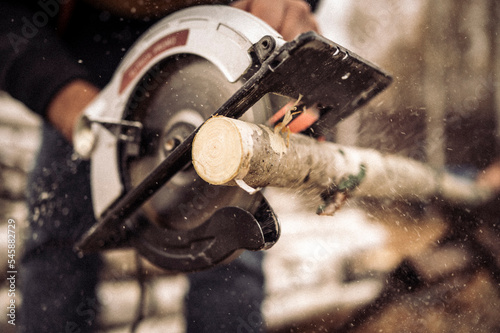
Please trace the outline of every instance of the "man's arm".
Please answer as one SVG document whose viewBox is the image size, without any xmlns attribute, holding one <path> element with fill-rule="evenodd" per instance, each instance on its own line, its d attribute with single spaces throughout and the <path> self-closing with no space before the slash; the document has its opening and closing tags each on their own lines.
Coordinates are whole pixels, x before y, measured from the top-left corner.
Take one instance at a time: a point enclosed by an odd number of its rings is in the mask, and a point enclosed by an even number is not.
<svg viewBox="0 0 500 333">
<path fill-rule="evenodd" d="M 85 69 L 65 48 L 55 28 L 55 18 L 61 9 L 57 1 L 51 2 L 55 5 L 48 10 L 41 7 L 37 7 L 36 2 L 30 7 L 15 1 L 0 1 L 0 67 L 0 89 L 5 91 L 18 100 L 24 103 L 30 109 L 48 120 L 70 140 L 74 120 L 97 92 L 97 89 L 88 82 L 90 76 Z"/>
<path fill-rule="evenodd" d="M 301 0 L 277 0 L 273 1 L 263 0 L 242 0 L 233 3 L 233 6 L 247 11 L 264 20 L 284 36 L 284 38 L 290 40 L 300 33 L 312 30 L 318 31 L 318 27 L 315 19 L 308 4 Z M 85 81 L 81 80 L 77 80 L 69 84 L 59 92 L 48 106 L 47 117 L 55 127 L 61 131 L 67 139 L 71 141 L 73 128 L 75 123 L 83 109 L 85 108 L 99 92 L 97 88 Z"/>
<path fill-rule="evenodd" d="M 29 108 L 49 120 L 70 142 L 75 123 L 80 114 L 98 93 L 98 89 L 90 83 L 89 76 L 83 67 L 66 51 L 62 42 L 59 38 L 50 22 L 40 27 L 35 26 L 32 21 L 37 8 L 26 8 L 12 1 L 0 1 L 0 8 L 0 67 L 0 89 L 7 91 L 15 98 L 26 104 Z M 317 29 L 317 25 L 309 6 L 302 0 L 243 0 L 233 3 L 235 7 L 245 10 L 264 20 L 273 27 L 287 39 L 292 39 L 299 33 Z"/>
</svg>

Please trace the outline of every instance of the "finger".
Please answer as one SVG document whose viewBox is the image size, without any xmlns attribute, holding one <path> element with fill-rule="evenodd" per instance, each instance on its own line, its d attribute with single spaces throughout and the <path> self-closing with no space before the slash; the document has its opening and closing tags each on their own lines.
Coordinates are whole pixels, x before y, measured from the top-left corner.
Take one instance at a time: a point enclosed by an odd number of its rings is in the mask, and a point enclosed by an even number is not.
<svg viewBox="0 0 500 333">
<path fill-rule="evenodd" d="M 245 11 L 249 11 L 249 8 L 250 0 L 241 0 L 233 2 L 229 5 L 231 6 Z"/>
<path fill-rule="evenodd" d="M 314 31 L 319 32 L 318 24 L 315 18 L 310 9 L 309 5 L 303 1 L 293 0 L 287 2 L 287 6 L 285 10 L 284 18 L 281 26 L 278 31 L 282 35 L 285 40 L 291 40 L 300 34 L 306 32 L 310 31 Z"/>
<path fill-rule="evenodd" d="M 285 12 L 287 5 L 288 0 L 276 0 L 272 1 L 266 0 L 251 0 L 249 4 L 249 12 L 254 15 L 258 17 L 264 21 L 277 31 L 280 32 L 283 22 L 285 18 Z"/>
<path fill-rule="evenodd" d="M 318 25 L 314 17 L 308 4 L 302 0 L 275 0 L 271 2 L 268 0 L 242 0 L 232 3 L 232 6 L 247 11 L 263 20 L 283 36 L 284 39 L 291 40 L 301 33 L 313 30 L 318 32 Z"/>
</svg>

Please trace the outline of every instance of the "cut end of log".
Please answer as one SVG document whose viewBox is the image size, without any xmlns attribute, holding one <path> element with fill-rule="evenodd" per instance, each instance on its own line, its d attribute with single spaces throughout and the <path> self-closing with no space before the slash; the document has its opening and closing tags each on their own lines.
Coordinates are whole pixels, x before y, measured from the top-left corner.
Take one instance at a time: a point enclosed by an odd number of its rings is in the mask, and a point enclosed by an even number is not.
<svg viewBox="0 0 500 333">
<path fill-rule="evenodd" d="M 193 141 L 192 154 L 192 162 L 195 169 L 199 176 L 208 183 L 215 185 L 223 185 L 233 180 L 238 174 L 244 162 L 244 155 L 241 135 L 234 123 L 223 117 L 213 117 L 206 122 L 200 129 Z"/>
</svg>

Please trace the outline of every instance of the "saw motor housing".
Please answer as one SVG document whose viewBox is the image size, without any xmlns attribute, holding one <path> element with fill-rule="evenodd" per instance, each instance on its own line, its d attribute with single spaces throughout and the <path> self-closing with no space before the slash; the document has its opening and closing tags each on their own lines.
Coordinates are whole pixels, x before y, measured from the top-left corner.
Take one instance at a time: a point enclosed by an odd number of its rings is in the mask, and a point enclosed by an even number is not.
<svg viewBox="0 0 500 333">
<path fill-rule="evenodd" d="M 390 77 L 371 64 L 315 33 L 307 33 L 288 43 L 267 24 L 246 12 L 226 6 L 197 6 L 177 12 L 156 24 L 136 42 L 118 68 L 111 82 L 86 110 L 75 132 L 75 150 L 82 156 L 91 159 L 91 182 L 93 206 L 97 222 L 84 236 L 77 246 L 81 251 L 93 251 L 118 247 L 132 246 L 153 263 L 167 270 L 190 271 L 208 268 L 233 256 L 243 249 L 258 250 L 270 248 L 279 239 L 280 229 L 277 217 L 261 193 L 251 195 L 236 187 L 220 187 L 207 184 L 197 176 L 189 161 L 192 138 L 201 124 L 212 115 L 241 116 L 247 121 L 263 123 L 276 111 L 271 106 L 276 95 L 297 98 L 302 95 L 305 104 L 318 106 L 322 113 L 315 125 L 331 126 L 368 101 L 390 83 Z"/>
</svg>

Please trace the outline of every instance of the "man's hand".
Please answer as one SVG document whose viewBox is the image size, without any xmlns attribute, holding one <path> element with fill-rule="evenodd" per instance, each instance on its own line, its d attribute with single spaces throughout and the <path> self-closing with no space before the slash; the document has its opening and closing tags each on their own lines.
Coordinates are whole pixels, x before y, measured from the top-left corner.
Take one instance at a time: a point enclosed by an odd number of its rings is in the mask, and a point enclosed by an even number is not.
<svg viewBox="0 0 500 333">
<path fill-rule="evenodd" d="M 98 95 L 99 91 L 94 85 L 82 80 L 75 80 L 64 87 L 56 94 L 49 106 L 47 112 L 47 117 L 54 127 L 60 131 L 69 142 L 72 142 L 73 129 L 81 113 L 90 102 Z"/>
<path fill-rule="evenodd" d="M 318 26 L 315 18 L 309 6 L 305 1 L 301 0 L 241 0 L 231 4 L 232 6 L 246 11 L 261 19 L 267 23 L 279 33 L 282 35 L 285 40 L 291 40 L 301 33 L 307 32 L 312 30 L 318 32 Z"/>
<path fill-rule="evenodd" d="M 492 189 L 495 193 L 500 194 L 500 160 L 495 162 L 489 166 L 484 170 L 482 172 L 478 177 L 477 182 L 480 186 L 488 187 Z"/>
</svg>

